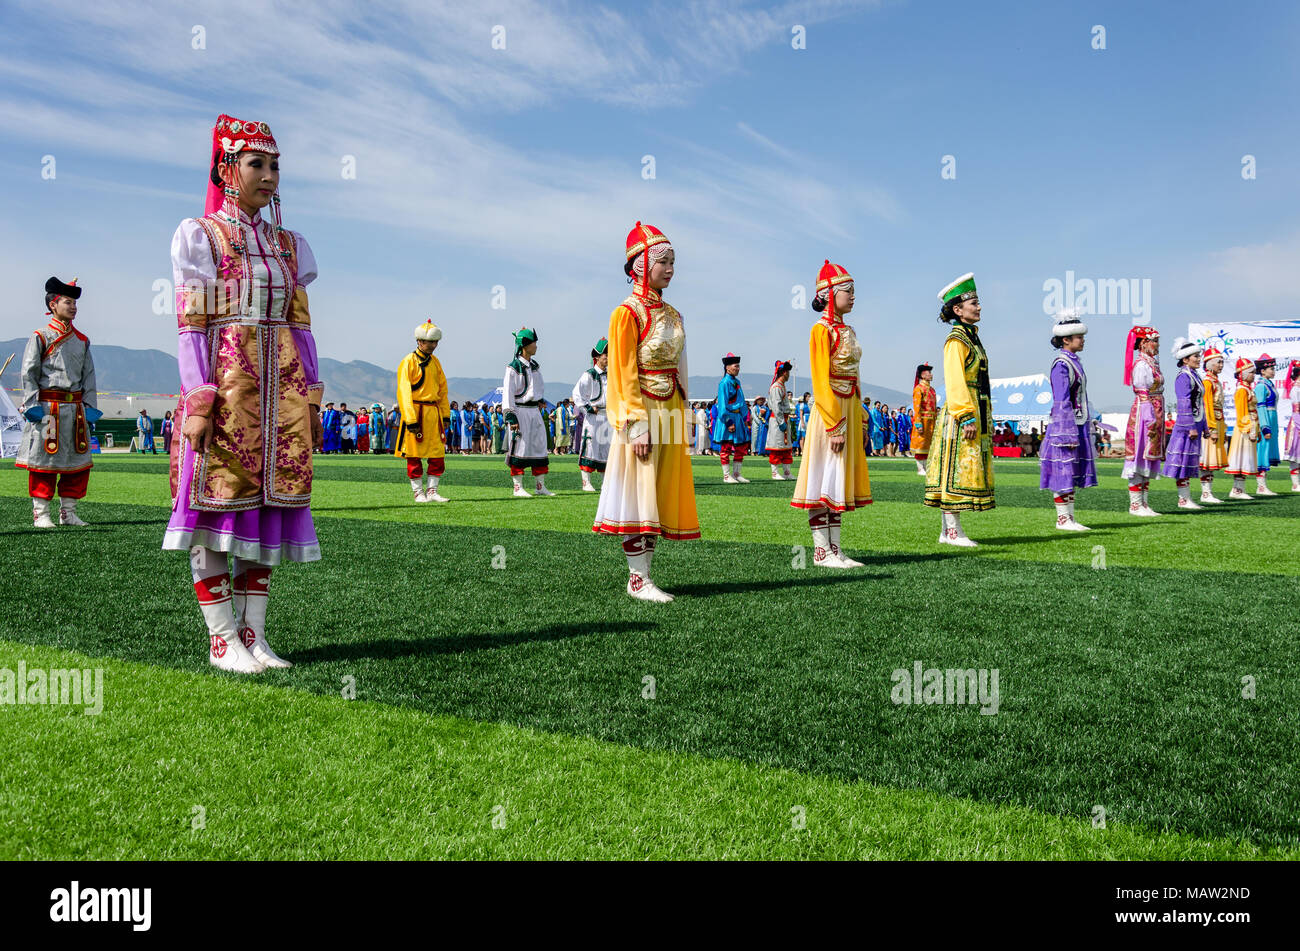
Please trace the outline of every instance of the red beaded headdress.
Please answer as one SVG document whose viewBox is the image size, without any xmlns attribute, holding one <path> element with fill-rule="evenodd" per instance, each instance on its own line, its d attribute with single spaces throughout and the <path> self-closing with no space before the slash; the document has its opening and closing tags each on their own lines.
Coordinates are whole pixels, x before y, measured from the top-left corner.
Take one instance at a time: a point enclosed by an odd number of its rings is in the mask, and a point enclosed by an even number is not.
<svg viewBox="0 0 1300 951">
<path fill-rule="evenodd" d="M 1293 382 L 1292 377 L 1300 367 L 1300 360 L 1291 360 L 1282 381 L 1283 395 L 1294 403 L 1298 401 L 1292 394 L 1294 390 L 1300 389 L 1300 380 Z M 1294 407 L 1292 412 L 1296 411 Z"/>
<path fill-rule="evenodd" d="M 816 288 L 818 294 L 823 290 L 828 290 L 826 313 L 828 319 L 833 323 L 836 317 L 834 304 L 835 288 L 841 284 L 852 283 L 853 279 L 843 267 L 833 264 L 827 258 L 819 272 Z"/>
<path fill-rule="evenodd" d="M 220 166 L 233 166 L 241 153 L 253 151 L 278 156 L 280 152 L 269 127 L 265 122 L 245 121 L 222 114 L 214 124 L 210 170 L 215 167 L 220 175 Z M 205 204 L 205 217 L 220 209 L 234 221 L 238 220 L 238 186 L 228 183 L 220 185 L 213 182 L 210 175 Z M 280 197 L 277 189 L 271 200 L 273 217 L 277 232 L 283 230 L 280 207 Z M 238 238 L 238 233 L 233 233 L 232 238 Z"/>
<path fill-rule="evenodd" d="M 1255 365 L 1255 361 L 1246 357 L 1240 357 L 1236 362 L 1234 370 L 1234 375 L 1238 380 L 1243 370 L 1248 369 L 1254 369 Z"/>
<path fill-rule="evenodd" d="M 1152 326 L 1141 325 L 1136 322 L 1139 318 L 1135 318 L 1135 322 L 1129 331 L 1126 342 L 1126 349 L 1123 382 L 1125 386 L 1131 386 L 1134 354 L 1138 341 L 1146 339 L 1159 339 L 1159 332 Z"/>
</svg>

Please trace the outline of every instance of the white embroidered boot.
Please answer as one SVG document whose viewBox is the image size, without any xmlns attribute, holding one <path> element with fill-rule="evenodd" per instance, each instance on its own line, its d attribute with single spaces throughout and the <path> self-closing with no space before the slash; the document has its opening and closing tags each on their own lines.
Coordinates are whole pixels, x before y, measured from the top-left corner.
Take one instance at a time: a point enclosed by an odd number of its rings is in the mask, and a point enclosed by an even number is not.
<svg viewBox="0 0 1300 951">
<path fill-rule="evenodd" d="M 1069 523 L 1070 519 L 1068 501 L 1058 495 L 1054 498 L 1054 502 L 1056 513 L 1056 529 L 1068 530 Z"/>
<path fill-rule="evenodd" d="M 1077 531 L 1089 531 L 1090 528 L 1082 525 L 1078 522 L 1075 516 L 1075 501 L 1072 494 L 1067 504 L 1068 504 L 1068 512 L 1071 526 L 1070 530 Z"/>
<path fill-rule="evenodd" d="M 629 570 L 629 578 L 627 586 L 627 595 L 637 599 L 657 603 L 666 603 L 673 600 L 673 596 L 659 589 L 650 578 L 650 552 L 647 543 L 647 536 L 641 535 L 629 539 L 623 543 L 624 552 L 627 558 Z"/>
<path fill-rule="evenodd" d="M 424 487 L 424 476 L 410 479 L 414 497 L 414 502 L 421 503 L 428 501 Z"/>
<path fill-rule="evenodd" d="M 209 664 L 234 673 L 252 674 L 264 672 L 265 666 L 252 655 L 242 642 L 238 633 L 232 608 L 232 587 L 224 553 L 197 546 L 191 549 L 192 576 L 197 599 L 206 624 L 209 638 Z"/>
<path fill-rule="evenodd" d="M 33 498 L 33 525 L 37 528 L 54 528 L 55 524 L 50 515 L 51 501 L 46 499 Z"/>
<path fill-rule="evenodd" d="M 742 475 L 742 461 L 733 461 L 732 466 L 732 472 L 734 477 L 734 481 L 738 483 L 749 483 L 750 481 Z"/>
<path fill-rule="evenodd" d="M 556 494 L 548 489 L 545 484 L 545 475 L 535 476 L 535 491 L 538 496 L 553 496 Z"/>
<path fill-rule="evenodd" d="M 280 657 L 270 648 L 265 636 L 266 619 L 269 597 L 270 568 L 236 557 L 234 564 L 234 576 L 233 581 L 235 614 L 241 642 L 251 653 L 255 659 L 266 667 L 285 668 L 293 667 L 292 663 Z"/>
<path fill-rule="evenodd" d="M 440 477 L 431 474 L 427 476 L 427 482 L 428 486 L 425 495 L 425 502 L 445 503 L 449 500 L 438 492 L 438 487 Z"/>
<path fill-rule="evenodd" d="M 1202 504 L 1222 504 L 1223 501 L 1214 496 L 1212 491 L 1213 481 L 1213 475 L 1201 477 L 1201 496 L 1200 500 Z"/>
<path fill-rule="evenodd" d="M 842 519 L 838 513 L 831 513 L 829 517 L 829 537 L 829 546 L 834 556 L 841 562 L 841 566 L 847 568 L 863 567 L 864 564 L 845 555 L 839 544 L 840 540 Z"/>
<path fill-rule="evenodd" d="M 966 536 L 960 522 L 960 512 L 942 512 L 943 533 L 940 538 L 940 542 L 960 547 L 977 547 L 977 543 Z"/>
<path fill-rule="evenodd" d="M 1054 500 L 1056 512 L 1056 529 L 1067 531 L 1083 531 L 1087 529 L 1076 522 L 1073 513 L 1071 496 L 1056 496 Z"/>
<path fill-rule="evenodd" d="M 926 460 L 919 458 L 916 459 L 917 470 L 917 474 L 924 477 L 927 473 L 926 468 Z"/>
<path fill-rule="evenodd" d="M 783 463 L 782 466 L 783 480 L 789 480 L 792 478 L 791 471 L 791 464 L 787 463 Z"/>
<path fill-rule="evenodd" d="M 529 498 L 533 497 L 523 488 L 521 475 L 512 475 L 513 489 L 513 493 L 514 497 Z"/>
<path fill-rule="evenodd" d="M 839 568 L 846 567 L 841 562 L 838 556 L 832 551 L 830 541 L 830 521 L 828 509 L 818 509 L 809 515 L 809 524 L 813 539 L 813 564 L 818 567 Z"/>
<path fill-rule="evenodd" d="M 723 482 L 727 484 L 735 484 L 737 480 L 734 477 L 730 463 L 726 461 L 722 462 L 723 478 Z"/>
<path fill-rule="evenodd" d="M 1192 500 L 1191 496 L 1190 479 L 1185 478 L 1177 480 L 1178 495 L 1178 507 L 1182 509 L 1187 509 L 1198 510 L 1203 508 Z"/>
<path fill-rule="evenodd" d="M 1236 500 L 1250 500 L 1254 498 L 1244 491 L 1245 476 L 1233 476 L 1233 486 L 1228 496 L 1229 499 Z"/>
<path fill-rule="evenodd" d="M 1276 496 L 1277 494 L 1267 487 L 1267 469 L 1257 475 L 1256 496 Z"/>
<path fill-rule="evenodd" d="M 586 492 L 595 492 L 596 490 L 591 481 L 591 474 L 585 470 L 580 470 L 582 482 L 582 490 Z"/>
<path fill-rule="evenodd" d="M 1130 501 L 1129 506 L 1129 514 L 1141 517 L 1143 504 L 1142 495 L 1142 483 L 1139 477 L 1135 482 L 1131 476 L 1128 487 Z"/>
<path fill-rule="evenodd" d="M 1149 517 L 1156 517 L 1162 515 L 1150 508 L 1149 499 L 1149 480 L 1144 480 L 1141 487 L 1141 499 L 1143 511 L 1139 514 Z"/>
<path fill-rule="evenodd" d="M 85 526 L 88 524 L 77 516 L 76 511 L 77 500 L 69 498 L 60 498 L 60 506 L 59 523 L 62 525 L 79 526 Z"/>
<path fill-rule="evenodd" d="M 781 475 L 778 464 L 771 464 L 771 479 L 777 481 L 782 481 L 784 477 Z"/>
<path fill-rule="evenodd" d="M 1300 468 L 1294 468 L 1290 470 L 1291 484 L 1291 491 L 1296 492 L 1300 492 Z"/>
</svg>

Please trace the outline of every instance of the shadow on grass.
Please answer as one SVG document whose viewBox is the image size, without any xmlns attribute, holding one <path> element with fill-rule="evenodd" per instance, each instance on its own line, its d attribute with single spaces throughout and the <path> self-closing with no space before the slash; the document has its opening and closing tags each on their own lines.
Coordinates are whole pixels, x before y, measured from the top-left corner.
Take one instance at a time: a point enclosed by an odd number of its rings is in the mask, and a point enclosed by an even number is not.
<svg viewBox="0 0 1300 951">
<path fill-rule="evenodd" d="M 743 581 L 699 584 L 669 585 L 669 592 L 674 595 L 708 597 L 714 595 L 832 585 L 864 581 L 875 581 L 892 580 L 895 575 L 871 573 L 858 569 L 816 569 L 827 573 L 795 580 L 787 579 L 775 579 L 763 581 Z"/>
<path fill-rule="evenodd" d="M 598 626 L 590 623 L 553 625 L 535 630 L 493 634 L 431 636 L 426 639 L 398 639 L 390 638 L 326 645 L 296 652 L 289 658 L 296 664 L 307 664 L 366 659 L 389 659 L 470 652 L 508 647 L 523 643 L 556 641 L 573 637 L 615 633 L 631 633 L 655 629 L 659 625 L 640 621 L 622 621 Z"/>
<path fill-rule="evenodd" d="M 84 526 L 71 526 L 57 525 L 54 529 L 30 527 L 0 530 L 0 536 L 54 535 L 59 533 L 98 534 L 108 533 L 121 526 L 154 526 L 164 529 L 168 521 L 165 517 L 157 519 L 133 520 L 114 520 L 110 522 L 92 522 Z M 78 514 L 91 514 L 83 512 Z"/>
<path fill-rule="evenodd" d="M 463 498 L 449 497 L 448 503 L 416 503 L 412 501 L 392 504 L 345 506 L 311 506 L 312 514 L 334 512 L 360 512 L 386 510 L 407 509 L 414 511 L 431 510 L 436 511 L 452 506 L 478 504 L 495 504 L 505 501 L 515 501 L 513 496 L 507 494 L 501 497 L 496 496 L 483 498 Z M 580 491 L 552 489 L 556 498 L 576 496 L 589 496 L 593 494 Z M 528 500 L 520 499 L 518 501 L 523 502 Z"/>
</svg>

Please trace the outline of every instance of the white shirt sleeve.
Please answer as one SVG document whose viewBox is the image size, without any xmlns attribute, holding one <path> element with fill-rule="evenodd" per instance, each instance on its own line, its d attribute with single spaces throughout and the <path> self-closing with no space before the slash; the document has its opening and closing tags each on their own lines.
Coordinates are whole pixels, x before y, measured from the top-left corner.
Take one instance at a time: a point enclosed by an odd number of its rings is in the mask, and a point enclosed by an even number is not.
<svg viewBox="0 0 1300 951">
<path fill-rule="evenodd" d="M 217 277 L 208 236 L 196 219 L 184 219 L 174 234 L 171 247 L 174 289 L 179 296 L 188 282 L 204 286 Z"/>
<path fill-rule="evenodd" d="M 312 250 L 305 238 L 300 233 L 291 231 L 296 251 L 298 271 L 297 276 L 298 283 L 304 287 L 310 284 L 318 277 L 318 266 Z"/>
<path fill-rule="evenodd" d="M 507 366 L 504 376 L 503 383 L 502 410 L 504 414 L 512 414 L 517 415 L 517 410 L 515 393 L 517 385 L 517 375 L 512 366 Z"/>
</svg>

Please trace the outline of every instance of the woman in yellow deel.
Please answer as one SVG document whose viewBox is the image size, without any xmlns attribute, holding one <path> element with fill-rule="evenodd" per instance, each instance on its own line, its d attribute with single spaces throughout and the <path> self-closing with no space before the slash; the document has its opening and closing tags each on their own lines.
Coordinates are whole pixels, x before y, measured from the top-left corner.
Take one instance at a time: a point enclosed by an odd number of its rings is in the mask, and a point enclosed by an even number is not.
<svg viewBox="0 0 1300 951">
<path fill-rule="evenodd" d="M 654 603 L 674 600 L 649 578 L 657 538 L 695 539 L 700 537 L 690 459 L 686 444 L 685 393 L 688 377 L 682 316 L 661 298 L 674 274 L 674 252 L 667 238 L 656 228 L 637 222 L 627 238 L 624 271 L 634 279 L 634 292 L 611 314 L 608 337 L 608 371 L 607 416 L 613 434 L 593 531 L 621 536 L 629 568 L 628 595 Z"/>
<path fill-rule="evenodd" d="M 401 419 L 393 454 L 407 459 L 407 470 L 416 503 L 449 501 L 438 492 L 438 482 L 445 469 L 445 452 L 442 435 L 449 408 L 449 399 L 445 374 L 434 352 L 443 332 L 429 319 L 415 329 L 416 349 L 402 360 L 397 372 L 397 396 Z M 424 487 L 422 460 L 428 460 L 428 488 Z"/>
<path fill-rule="evenodd" d="M 945 399 L 934 428 L 939 450 L 930 454 L 923 504 L 942 509 L 942 530 L 938 543 L 972 548 L 977 544 L 966 536 L 960 524 L 961 511 L 980 511 L 995 508 L 991 441 L 992 409 L 987 355 L 977 333 L 981 310 L 973 274 L 965 274 L 938 293 L 942 303 L 939 319 L 951 327 L 943 348 Z"/>
<path fill-rule="evenodd" d="M 861 349 L 853 328 L 843 321 L 854 305 L 854 281 L 845 269 L 826 260 L 819 274 L 812 308 L 825 313 L 810 330 L 809 353 L 815 410 L 808 420 L 805 445 L 791 506 L 807 510 L 814 543 L 814 564 L 821 567 L 852 568 L 863 564 L 844 555 L 839 546 L 842 514 L 872 503 L 868 467 L 864 446 L 864 420 L 858 378 Z"/>
</svg>

